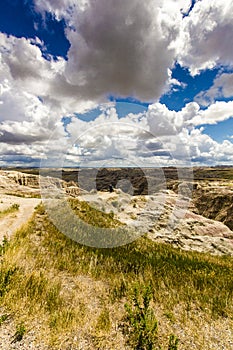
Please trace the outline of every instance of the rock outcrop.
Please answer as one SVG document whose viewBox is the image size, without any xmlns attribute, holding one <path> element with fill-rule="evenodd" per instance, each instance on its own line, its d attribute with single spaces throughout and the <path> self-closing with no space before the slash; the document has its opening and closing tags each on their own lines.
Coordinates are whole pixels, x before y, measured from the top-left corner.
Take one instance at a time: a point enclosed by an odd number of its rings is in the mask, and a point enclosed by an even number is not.
<svg viewBox="0 0 233 350">
<path fill-rule="evenodd" d="M 226 225 L 233 231 L 233 181 L 227 180 L 222 180 L 220 181 L 199 181 L 199 187 L 193 194 L 193 201 L 195 205 L 197 213 L 208 218 L 222 222 Z"/>
<path fill-rule="evenodd" d="M 0 171 L 0 187 L 1 191 L 6 193 L 8 192 L 13 194 L 24 195 L 39 195 L 40 191 L 39 186 L 39 177 L 38 175 L 26 174 L 21 172 L 15 171 Z"/>
<path fill-rule="evenodd" d="M 0 171 L 0 188 L 2 192 L 7 193 L 20 195 L 27 196 L 41 196 L 41 186 L 40 182 L 42 178 L 38 175 L 29 174 L 21 172 L 15 171 Z M 42 181 L 43 183 L 47 182 L 54 187 L 62 188 L 65 193 L 73 197 L 77 196 L 80 192 L 80 190 L 76 183 L 72 181 L 68 182 L 59 179 L 53 178 L 49 178 L 52 180 L 46 180 Z"/>
<path fill-rule="evenodd" d="M 206 218 L 193 212 L 195 208 L 188 198 L 179 196 L 174 192 L 170 190 L 164 190 L 150 196 L 132 196 L 116 189 L 114 193 L 100 192 L 87 194 L 80 196 L 80 200 L 84 200 L 88 202 L 97 209 L 114 213 L 117 219 L 129 226 L 138 230 L 143 234 L 147 234 L 151 239 L 162 242 L 169 243 L 186 250 L 193 250 L 201 252 L 209 252 L 213 254 L 228 254 L 233 256 L 233 232 L 227 226 L 220 222 Z"/>
</svg>

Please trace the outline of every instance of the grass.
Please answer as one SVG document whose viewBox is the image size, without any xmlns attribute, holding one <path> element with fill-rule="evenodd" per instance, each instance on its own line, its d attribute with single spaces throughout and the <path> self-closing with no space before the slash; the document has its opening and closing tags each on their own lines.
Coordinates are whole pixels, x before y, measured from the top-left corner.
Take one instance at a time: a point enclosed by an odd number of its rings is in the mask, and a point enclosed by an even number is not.
<svg viewBox="0 0 233 350">
<path fill-rule="evenodd" d="M 69 201 L 71 208 L 80 219 L 87 223 L 92 225 L 96 227 L 105 228 L 114 228 L 122 225 L 119 220 L 114 219 L 114 217 L 113 213 L 106 213 L 95 208 L 90 205 L 86 202 L 84 201 L 80 201 L 77 199 L 70 198 Z"/>
<path fill-rule="evenodd" d="M 1 218 L 9 214 L 10 214 L 14 213 L 18 211 L 20 206 L 20 205 L 15 203 L 13 204 L 9 207 L 1 211 L 0 212 L 0 218 Z"/>
<path fill-rule="evenodd" d="M 164 327 L 159 327 L 158 339 L 162 349 L 167 349 L 168 337 L 174 333 L 174 338 L 170 338 L 170 349 L 176 349 L 176 328 L 172 326 L 177 322 L 195 322 L 195 315 L 200 314 L 211 322 L 220 319 L 233 319 L 233 257 L 219 257 L 192 252 L 185 252 L 165 244 L 158 244 L 143 237 L 132 243 L 118 248 L 106 249 L 89 248 L 81 245 L 64 236 L 49 220 L 42 206 L 39 206 L 33 219 L 23 229 L 19 230 L 3 250 L 0 279 L 0 301 L 6 310 L 14 315 L 20 324 L 22 321 L 26 328 L 30 328 L 33 322 L 37 324 L 40 336 L 48 341 L 51 349 L 59 349 L 60 343 L 67 339 L 63 349 L 78 345 L 80 338 L 88 341 L 91 349 L 118 349 L 117 343 L 122 350 L 127 337 L 122 340 L 120 327 L 124 322 L 126 311 L 123 305 L 132 303 L 132 292 L 136 286 L 141 290 L 150 285 L 151 300 L 150 308 L 154 309 L 156 320 L 162 318 Z M 183 343 L 182 349 L 191 348 Z M 77 340 L 72 338 L 75 333 Z"/>
</svg>

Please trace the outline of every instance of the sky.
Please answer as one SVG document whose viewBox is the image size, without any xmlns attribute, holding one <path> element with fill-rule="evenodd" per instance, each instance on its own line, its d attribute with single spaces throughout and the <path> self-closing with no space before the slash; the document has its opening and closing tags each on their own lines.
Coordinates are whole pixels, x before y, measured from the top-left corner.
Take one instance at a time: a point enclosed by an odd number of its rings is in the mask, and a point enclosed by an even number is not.
<svg viewBox="0 0 233 350">
<path fill-rule="evenodd" d="M 0 4 L 0 166 L 57 166 L 62 167 L 71 166 L 200 166 L 233 165 L 233 2 L 229 0 L 149 0 L 145 2 L 138 0 L 2 0 Z"/>
</svg>

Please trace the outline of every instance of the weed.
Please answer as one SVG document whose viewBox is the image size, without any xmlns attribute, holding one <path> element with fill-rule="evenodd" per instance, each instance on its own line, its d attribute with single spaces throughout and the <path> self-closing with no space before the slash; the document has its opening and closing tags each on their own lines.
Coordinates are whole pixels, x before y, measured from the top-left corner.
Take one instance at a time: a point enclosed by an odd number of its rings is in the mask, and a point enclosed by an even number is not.
<svg viewBox="0 0 233 350">
<path fill-rule="evenodd" d="M 2 243 L 0 246 L 0 256 L 2 256 L 5 252 L 8 246 L 9 246 L 9 242 L 6 236 L 4 236 Z"/>
<path fill-rule="evenodd" d="M 0 327 L 3 323 L 4 322 L 8 319 L 9 315 L 8 314 L 4 314 L 0 316 Z"/>
<path fill-rule="evenodd" d="M 158 339 L 158 323 L 155 317 L 154 311 L 150 306 L 152 299 L 152 295 L 153 295 L 151 286 L 149 285 L 142 288 L 137 284 L 134 288 L 132 297 L 131 304 L 125 304 L 125 309 L 127 313 L 124 322 L 126 323 L 126 327 L 124 327 L 128 337 L 128 343 L 136 350 L 162 350 L 161 346 Z M 178 338 L 172 334 L 169 338 L 168 350 L 178 350 Z"/>
<path fill-rule="evenodd" d="M 171 312 L 166 312 L 165 311 L 164 316 L 168 317 L 166 318 L 169 319 L 173 324 L 175 322 L 175 318 L 173 313 Z"/>
<path fill-rule="evenodd" d="M 168 350 L 178 350 L 178 345 L 179 341 L 177 337 L 175 335 L 171 335 L 169 338 Z"/>
<path fill-rule="evenodd" d="M 11 343 L 14 343 L 18 342 L 22 340 L 25 333 L 26 333 L 26 329 L 24 324 L 22 322 L 16 326 L 16 331 L 13 337 L 13 339 Z"/>
</svg>

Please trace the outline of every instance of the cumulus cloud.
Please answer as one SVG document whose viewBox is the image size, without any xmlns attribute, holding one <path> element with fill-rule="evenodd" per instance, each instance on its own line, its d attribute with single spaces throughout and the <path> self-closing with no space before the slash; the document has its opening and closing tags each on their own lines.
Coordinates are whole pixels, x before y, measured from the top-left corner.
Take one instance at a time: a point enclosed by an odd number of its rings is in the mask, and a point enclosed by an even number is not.
<svg viewBox="0 0 233 350">
<path fill-rule="evenodd" d="M 198 97 L 179 111 L 174 111 L 157 102 L 160 96 L 172 86 L 186 87 L 172 77 L 171 70 L 176 60 L 184 66 L 188 66 L 193 74 L 197 74 L 200 70 L 218 65 L 232 65 L 233 50 L 229 44 L 233 26 L 233 4 L 217 0 L 210 2 L 206 0 L 198 1 L 190 13 L 191 1 L 181 0 L 150 0 L 143 2 L 136 0 L 77 0 L 35 0 L 36 9 L 42 13 L 50 12 L 59 20 L 64 18 L 66 25 L 65 33 L 71 45 L 66 60 L 61 57 L 55 58 L 43 55 L 44 43 L 37 39 L 18 38 L 0 33 L 0 153 L 2 161 L 14 164 L 21 161 L 30 164 L 38 163 L 40 157 L 54 159 L 63 156 L 70 165 L 79 163 L 97 165 L 101 162 L 107 165 L 114 160 L 117 164 L 136 166 L 184 164 L 190 160 L 196 163 L 232 162 L 233 144 L 229 141 L 218 143 L 204 133 L 204 129 L 196 127 L 207 124 L 212 124 L 231 118 L 233 109 L 233 102 L 213 102 L 216 97 L 232 97 L 232 74 L 223 74 L 217 77 L 212 88 L 201 97 L 212 102 L 206 110 L 201 109 Z M 127 115 L 120 119 L 113 103 L 102 108 L 99 115 L 94 121 L 86 122 L 79 119 L 74 115 L 89 110 L 108 100 L 108 95 L 121 96 L 132 96 L 139 99 L 153 102 L 144 113 Z M 65 116 L 70 117 L 70 122 L 65 128 L 61 119 Z"/>
<path fill-rule="evenodd" d="M 191 102 L 185 106 L 182 110 L 177 112 L 173 110 L 169 110 L 164 104 L 158 103 L 153 104 L 149 106 L 147 116 L 149 126 L 152 133 L 158 136 L 169 135 L 175 135 L 180 132 L 187 122 L 191 121 L 198 114 L 199 110 L 199 106 L 196 102 Z"/>
<path fill-rule="evenodd" d="M 75 164 L 90 165 L 100 166 L 100 164 L 107 166 L 111 165 L 150 166 L 184 165 L 199 164 L 205 163 L 207 164 L 230 163 L 233 159 L 233 143 L 226 141 L 219 143 L 214 140 L 204 132 L 204 128 L 197 129 L 194 125 L 187 127 L 185 124 L 187 120 L 195 120 L 195 113 L 203 112 L 198 109 L 197 103 L 186 105 L 182 112 L 169 111 L 165 106 L 157 104 L 149 107 L 148 111 L 141 115 L 128 115 L 123 118 L 119 118 L 114 107 L 112 107 L 101 113 L 100 116 L 93 121 L 87 122 L 74 118 L 68 126 L 68 132 L 74 136 L 70 139 L 70 143 L 65 156 L 66 160 Z M 157 119 L 156 113 L 161 114 L 162 110 L 164 114 L 161 119 L 165 125 L 161 128 L 155 127 Z M 203 119 L 200 123 L 204 124 L 207 122 Z M 181 118 L 183 121 L 182 127 L 180 122 Z"/>
<path fill-rule="evenodd" d="M 55 61 L 51 56 L 49 60 L 44 58 L 42 50 L 43 44 L 39 39 L 35 39 L 17 38 L 13 36 L 8 36 L 0 32 L 0 71 L 1 87 L 0 92 L 2 92 L 10 86 L 14 88 L 18 95 L 25 92 L 40 97 L 43 103 L 59 116 L 72 114 L 76 112 L 81 112 L 87 109 L 94 108 L 97 102 L 86 99 L 82 99 L 77 87 L 71 86 L 66 80 L 63 75 L 66 62 L 64 58 L 58 56 Z"/>
<path fill-rule="evenodd" d="M 218 101 L 213 104 L 209 106 L 206 110 L 200 110 L 197 114 L 189 123 L 195 126 L 207 124 L 215 124 L 222 121 L 226 120 L 232 117 L 233 115 L 233 101 L 226 102 L 222 101 Z"/>
<path fill-rule="evenodd" d="M 228 98 L 233 97 L 233 73 L 225 73 L 218 75 L 214 82 L 213 86 L 209 89 L 210 90 L 200 92 L 195 98 L 195 99 L 199 104 L 204 105 L 208 105 L 212 103 L 217 99 Z"/>
<path fill-rule="evenodd" d="M 224 101 L 217 101 L 204 110 L 200 109 L 200 106 L 195 102 L 191 102 L 187 104 L 179 111 L 169 110 L 164 104 L 158 103 L 152 104 L 148 107 L 148 111 L 146 115 L 151 131 L 158 136 L 169 135 L 174 135 L 180 132 L 183 128 L 192 129 L 193 127 L 208 124 L 215 124 L 222 121 L 229 119 L 233 116 L 233 101 L 226 102 Z"/>
<path fill-rule="evenodd" d="M 45 14 L 45 12 L 52 13 L 58 21 L 64 18 L 69 21 L 70 17 L 74 11 L 78 11 L 78 10 L 82 11 L 87 5 L 88 4 L 88 0 L 36 0 L 34 1 L 35 5 L 35 9 L 43 14 Z"/>
<path fill-rule="evenodd" d="M 177 1 L 151 0 L 144 2 L 137 0 L 124 0 L 79 1 L 75 8 L 72 1 L 66 0 L 56 2 L 51 0 L 47 1 L 36 1 L 37 7 L 40 11 L 47 10 L 64 17 L 67 24 L 66 35 L 71 45 L 68 54 L 68 58 L 63 79 L 60 84 L 68 82 L 70 89 L 83 98 L 97 99 L 110 94 L 118 96 L 133 96 L 142 100 L 153 100 L 159 97 L 166 87 L 166 83 L 169 78 L 168 68 L 174 66 L 175 48 L 173 44 L 179 34 L 180 26 L 182 19 L 182 10 L 185 10 L 190 1 L 186 2 L 182 0 Z"/>
<path fill-rule="evenodd" d="M 202 69 L 212 68 L 217 65 L 224 65 L 233 66 L 233 46 L 231 45 L 233 28 L 233 1 L 212 0 L 214 1 L 205 0 L 196 2 L 189 16 L 185 17 L 182 23 L 183 31 L 178 44 L 180 52 L 178 56 L 178 59 L 181 64 L 190 68 L 190 70 L 193 75 L 198 74 Z"/>
<path fill-rule="evenodd" d="M 118 96 L 133 96 L 141 100 L 153 101 L 160 96 L 171 84 L 183 87 L 178 81 L 171 80 L 170 70 L 176 60 L 182 65 L 188 67 L 193 75 L 197 74 L 202 70 L 219 65 L 232 65 L 233 49 L 230 44 L 233 28 L 233 5 L 230 1 L 215 0 L 211 1 L 207 0 L 197 1 L 190 12 L 191 0 L 162 0 L 142 2 L 135 0 L 120 1 L 108 0 L 95 1 L 91 0 L 47 0 L 35 0 L 36 9 L 42 13 L 46 11 L 52 13 L 58 19 L 64 18 L 67 26 L 66 35 L 71 45 L 68 55 L 68 61 L 65 67 L 64 75 L 58 80 L 61 91 L 75 94 L 80 98 L 98 99 L 109 94 L 114 94 Z M 52 93 L 57 93 L 55 88 Z"/>
<path fill-rule="evenodd" d="M 194 129 L 190 132 L 184 129 L 181 135 L 183 142 L 186 143 L 189 149 L 190 158 L 193 163 L 202 164 L 209 164 L 214 165 L 223 163 L 226 164 L 232 164 L 233 158 L 233 143 L 229 141 L 225 140 L 221 143 L 219 143 L 214 140 L 208 135 L 203 133 L 203 128 L 199 129 Z"/>
<path fill-rule="evenodd" d="M 230 44 L 233 28 L 233 5 L 230 1 L 215 0 L 211 1 L 207 0 L 197 1 L 190 12 L 191 0 L 162 0 L 142 2 L 138 0 L 117 1 L 111 0 L 96 1 L 92 0 L 35 0 L 36 9 L 42 13 L 46 11 L 51 13 L 59 20 L 64 18 L 66 22 L 66 35 L 71 45 L 63 74 L 56 80 L 56 84 L 51 91 L 55 95 L 64 94 L 75 95 L 79 99 L 99 100 L 110 94 L 121 96 L 133 96 L 141 100 L 154 101 L 171 85 L 183 86 L 177 81 L 171 79 L 170 69 L 177 60 L 181 65 L 189 67 L 190 71 L 194 75 L 207 68 L 212 68 L 217 65 L 232 65 L 233 49 Z"/>
<path fill-rule="evenodd" d="M 49 95 L 50 83 L 59 70 L 61 62 L 47 61 L 42 57 L 41 46 L 44 44 L 37 39 L 33 39 L 18 38 L 1 33 L 0 36 L 0 153 L 2 162 L 19 165 L 25 163 L 33 165 L 38 165 L 41 157 L 46 157 L 47 142 L 51 135 L 58 148 L 64 142 L 60 141 L 66 136 L 61 120 L 63 111 L 53 108 L 56 104 L 43 103 L 45 98 Z"/>
</svg>

